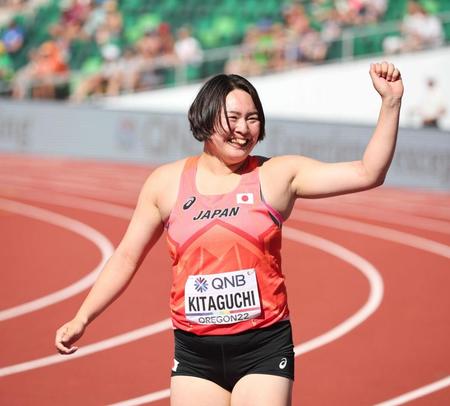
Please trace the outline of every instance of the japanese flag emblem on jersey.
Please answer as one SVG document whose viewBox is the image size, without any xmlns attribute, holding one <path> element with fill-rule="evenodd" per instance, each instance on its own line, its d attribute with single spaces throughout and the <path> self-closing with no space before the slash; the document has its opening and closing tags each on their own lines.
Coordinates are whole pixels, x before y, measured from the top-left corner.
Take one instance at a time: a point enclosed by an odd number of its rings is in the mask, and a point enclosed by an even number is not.
<svg viewBox="0 0 450 406">
<path fill-rule="evenodd" d="M 236 202 L 239 204 L 253 204 L 254 202 L 254 198 L 253 193 L 240 193 L 236 195 Z"/>
</svg>

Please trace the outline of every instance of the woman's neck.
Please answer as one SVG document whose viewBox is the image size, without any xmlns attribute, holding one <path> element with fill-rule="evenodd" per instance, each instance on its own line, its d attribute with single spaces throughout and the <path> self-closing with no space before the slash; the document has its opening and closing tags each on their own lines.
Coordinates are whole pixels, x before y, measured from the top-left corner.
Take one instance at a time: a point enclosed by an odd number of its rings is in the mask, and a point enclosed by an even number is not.
<svg viewBox="0 0 450 406">
<path fill-rule="evenodd" d="M 211 154 L 206 151 L 204 151 L 200 157 L 199 162 L 204 168 L 213 174 L 217 176 L 224 175 L 237 174 L 241 174 L 246 166 L 248 161 L 249 157 L 247 157 L 242 161 L 235 163 L 229 164 L 219 157 Z"/>
</svg>

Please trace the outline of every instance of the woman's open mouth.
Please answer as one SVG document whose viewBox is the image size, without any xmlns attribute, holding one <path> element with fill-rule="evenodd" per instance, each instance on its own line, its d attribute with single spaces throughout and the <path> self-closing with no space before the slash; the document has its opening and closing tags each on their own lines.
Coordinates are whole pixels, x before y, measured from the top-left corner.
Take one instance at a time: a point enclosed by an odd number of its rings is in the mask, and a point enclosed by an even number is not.
<svg viewBox="0 0 450 406">
<path fill-rule="evenodd" d="M 227 142 L 234 146 L 241 147 L 245 147 L 250 143 L 249 139 L 232 138 L 227 141 Z"/>
</svg>

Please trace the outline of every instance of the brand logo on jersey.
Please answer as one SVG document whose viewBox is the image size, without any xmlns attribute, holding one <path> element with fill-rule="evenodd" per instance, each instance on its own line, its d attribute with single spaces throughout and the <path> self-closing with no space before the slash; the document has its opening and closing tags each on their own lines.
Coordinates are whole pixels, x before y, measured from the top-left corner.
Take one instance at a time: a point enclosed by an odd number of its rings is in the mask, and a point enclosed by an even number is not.
<svg viewBox="0 0 450 406">
<path fill-rule="evenodd" d="M 205 278 L 201 277 L 199 277 L 195 280 L 194 284 L 195 290 L 202 293 L 206 291 L 208 288 L 208 284 Z"/>
<path fill-rule="evenodd" d="M 174 364 L 172 368 L 172 371 L 176 372 L 179 364 L 179 360 L 178 362 L 175 358 L 174 360 Z"/>
<path fill-rule="evenodd" d="M 282 358 L 280 364 L 279 362 L 279 367 L 280 369 L 284 369 L 285 368 L 287 364 L 287 360 L 286 358 Z"/>
<path fill-rule="evenodd" d="M 201 210 L 194 218 L 193 216 L 193 220 L 199 220 L 210 219 L 228 217 L 232 217 L 237 216 L 239 211 L 239 207 L 234 207 L 230 208 L 221 209 L 209 210 Z"/>
<path fill-rule="evenodd" d="M 253 193 L 240 193 L 236 195 L 236 202 L 239 204 L 253 204 L 254 202 L 254 198 Z"/>
<path fill-rule="evenodd" d="M 193 196 L 191 197 L 185 202 L 183 206 L 183 210 L 187 210 L 188 209 L 193 205 L 196 200 L 196 197 Z"/>
</svg>

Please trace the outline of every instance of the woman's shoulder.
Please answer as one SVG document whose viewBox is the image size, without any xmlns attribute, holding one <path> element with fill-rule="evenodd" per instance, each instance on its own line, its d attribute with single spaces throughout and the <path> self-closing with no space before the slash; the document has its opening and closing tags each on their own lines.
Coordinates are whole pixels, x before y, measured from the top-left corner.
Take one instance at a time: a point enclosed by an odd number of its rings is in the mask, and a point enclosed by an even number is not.
<svg viewBox="0 0 450 406">
<path fill-rule="evenodd" d="M 153 170 L 149 176 L 143 187 L 143 194 L 151 197 L 153 201 L 155 201 L 160 210 L 162 218 L 167 218 L 175 203 L 183 170 L 189 157 L 160 165 Z"/>
<path fill-rule="evenodd" d="M 300 155 L 280 155 L 267 158 L 268 157 L 264 157 L 260 166 L 260 172 L 266 177 L 270 180 L 275 179 L 281 180 L 283 179 L 290 180 L 299 169 L 308 158 Z"/>
<path fill-rule="evenodd" d="M 177 177 L 179 178 L 186 164 L 190 157 L 187 157 L 182 159 L 157 166 L 149 175 L 149 179 L 152 183 L 155 182 L 173 182 Z"/>
<path fill-rule="evenodd" d="M 157 195 L 165 190 L 169 189 L 173 185 L 178 186 L 179 180 L 185 164 L 188 158 L 180 160 L 162 164 L 154 168 L 150 173 L 147 178 L 142 187 L 142 192 L 146 193 L 150 193 L 153 195 Z"/>
</svg>

